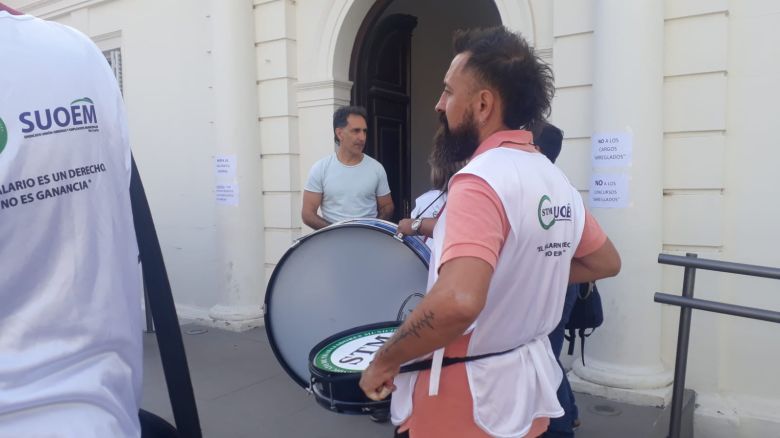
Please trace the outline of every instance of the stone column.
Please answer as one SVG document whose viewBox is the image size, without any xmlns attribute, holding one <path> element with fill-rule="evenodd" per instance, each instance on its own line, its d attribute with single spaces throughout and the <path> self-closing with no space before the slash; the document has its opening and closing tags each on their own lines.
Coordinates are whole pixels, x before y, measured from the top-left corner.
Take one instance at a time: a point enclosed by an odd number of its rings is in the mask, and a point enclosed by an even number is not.
<svg viewBox="0 0 780 438">
<path fill-rule="evenodd" d="M 217 212 L 218 253 L 216 257 L 222 298 L 219 304 L 211 308 L 209 314 L 216 325 L 233 330 L 242 330 L 261 325 L 263 316 L 262 301 L 265 286 L 264 257 L 262 170 L 259 140 L 258 115 L 258 101 L 256 83 L 256 60 L 254 48 L 254 23 L 253 4 L 251 0 L 209 0 L 210 18 L 212 26 L 213 86 L 215 110 L 215 155 L 235 156 L 237 174 L 219 182 L 233 184 L 238 190 L 238 205 L 218 205 Z"/>
<path fill-rule="evenodd" d="M 627 175 L 629 204 L 623 208 L 592 208 L 592 212 L 610 236 L 622 257 L 622 271 L 618 277 L 599 282 L 604 307 L 605 323 L 587 343 L 586 366 L 575 361 L 573 385 L 579 390 L 639 404 L 658 405 L 667 402 L 672 375 L 661 363 L 661 306 L 653 302 L 653 293 L 660 290 L 662 274 L 656 258 L 662 248 L 663 140 L 663 67 L 664 31 L 663 2 L 656 0 L 600 0 L 595 2 L 593 103 L 594 107 L 594 139 L 598 133 L 622 133 L 632 137 L 633 160 L 631 165 L 609 165 L 592 170 L 598 173 Z"/>
</svg>

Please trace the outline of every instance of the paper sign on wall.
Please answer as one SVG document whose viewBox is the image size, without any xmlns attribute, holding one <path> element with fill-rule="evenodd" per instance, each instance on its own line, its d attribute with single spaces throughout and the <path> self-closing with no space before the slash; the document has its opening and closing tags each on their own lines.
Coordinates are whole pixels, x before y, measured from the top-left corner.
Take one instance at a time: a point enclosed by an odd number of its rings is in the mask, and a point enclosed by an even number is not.
<svg viewBox="0 0 780 438">
<path fill-rule="evenodd" d="M 629 178 L 627 174 L 622 173 L 616 174 L 593 174 L 591 178 L 590 187 L 590 206 L 593 208 L 626 208 L 629 204 Z"/>
<path fill-rule="evenodd" d="M 236 170 L 237 164 L 236 155 L 219 155 L 214 157 L 215 173 L 216 177 L 232 179 L 236 177 Z"/>
<path fill-rule="evenodd" d="M 594 168 L 601 167 L 618 167 L 631 165 L 632 161 L 632 151 L 633 135 L 629 132 L 614 132 L 610 133 L 597 133 L 592 136 L 592 165 Z"/>
<path fill-rule="evenodd" d="M 217 184 L 215 189 L 216 199 L 217 204 L 225 205 L 238 206 L 239 204 L 239 188 L 237 184 Z"/>
</svg>

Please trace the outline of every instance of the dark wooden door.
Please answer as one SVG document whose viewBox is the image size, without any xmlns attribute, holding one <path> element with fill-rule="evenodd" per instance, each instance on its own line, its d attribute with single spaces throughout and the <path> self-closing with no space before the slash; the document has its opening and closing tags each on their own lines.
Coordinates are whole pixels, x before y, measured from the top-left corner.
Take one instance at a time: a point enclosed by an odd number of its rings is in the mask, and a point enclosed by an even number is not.
<svg viewBox="0 0 780 438">
<path fill-rule="evenodd" d="M 368 135 L 366 147 L 366 153 L 378 160 L 386 170 L 395 208 L 394 221 L 410 216 L 411 208 L 411 159 L 410 140 L 411 50 L 411 42 L 412 32 L 417 23 L 417 19 L 411 15 L 396 14 L 385 17 L 367 31 L 362 42 L 359 52 L 353 90 L 353 103 L 366 107 L 368 114 Z"/>
</svg>

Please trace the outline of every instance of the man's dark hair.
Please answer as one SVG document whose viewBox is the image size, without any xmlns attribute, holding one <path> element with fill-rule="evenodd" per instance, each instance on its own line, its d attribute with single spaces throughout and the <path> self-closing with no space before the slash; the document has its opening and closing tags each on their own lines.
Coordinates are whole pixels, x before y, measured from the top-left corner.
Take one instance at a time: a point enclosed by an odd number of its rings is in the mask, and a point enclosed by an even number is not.
<svg viewBox="0 0 780 438">
<path fill-rule="evenodd" d="M 475 72 L 476 80 L 498 92 L 503 106 L 503 122 L 510 129 L 528 128 L 542 121 L 549 113 L 551 101 L 554 93 L 553 74 L 549 66 L 537 57 L 533 50 L 523 38 L 501 26 L 496 27 L 455 31 L 453 38 L 453 47 L 455 54 L 469 53 L 469 59 L 465 66 Z"/>
<path fill-rule="evenodd" d="M 554 163 L 561 151 L 563 137 L 563 133 L 558 127 L 546 122 L 542 122 L 540 125 L 536 126 L 533 132 L 534 140 L 534 144 L 538 146 L 540 150 L 550 161 Z"/>
<path fill-rule="evenodd" d="M 338 128 L 343 128 L 347 126 L 348 122 L 347 120 L 350 115 L 355 115 L 363 117 L 366 122 L 368 120 L 367 113 L 364 107 L 357 106 L 342 106 L 335 111 L 333 115 L 333 123 L 334 141 L 339 144 L 339 140 L 335 134 L 335 130 Z"/>
</svg>

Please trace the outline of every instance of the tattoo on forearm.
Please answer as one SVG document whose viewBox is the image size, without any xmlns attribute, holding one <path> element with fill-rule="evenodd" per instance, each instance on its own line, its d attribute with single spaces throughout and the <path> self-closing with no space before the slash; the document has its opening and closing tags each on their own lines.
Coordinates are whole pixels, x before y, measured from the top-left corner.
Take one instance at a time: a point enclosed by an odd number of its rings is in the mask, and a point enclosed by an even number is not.
<svg viewBox="0 0 780 438">
<path fill-rule="evenodd" d="M 427 328 L 432 330 L 435 328 L 433 324 L 435 317 L 434 312 L 429 310 L 424 312 L 422 317 L 415 321 L 412 321 L 410 327 L 406 328 L 401 328 L 396 334 L 385 346 L 381 353 L 386 353 L 392 349 L 396 344 L 407 337 L 412 336 L 419 338 L 421 337 L 421 331 Z"/>
</svg>

